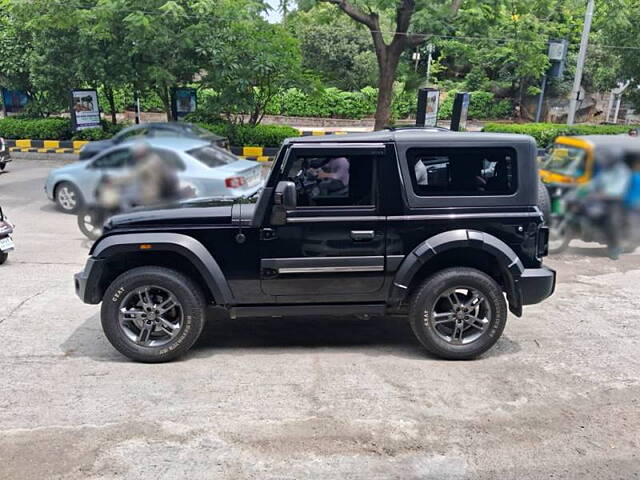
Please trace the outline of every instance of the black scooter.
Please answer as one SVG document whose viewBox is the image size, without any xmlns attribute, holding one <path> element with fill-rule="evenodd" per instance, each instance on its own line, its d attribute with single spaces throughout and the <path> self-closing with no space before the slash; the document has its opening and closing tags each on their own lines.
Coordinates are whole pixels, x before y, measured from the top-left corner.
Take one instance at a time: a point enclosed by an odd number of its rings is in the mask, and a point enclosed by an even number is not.
<svg viewBox="0 0 640 480">
<path fill-rule="evenodd" d="M 8 220 L 4 215 L 1 206 L 0 209 L 0 265 L 6 262 L 8 257 L 8 253 L 12 251 L 15 247 L 11 235 L 14 231 L 14 227 Z"/>
</svg>

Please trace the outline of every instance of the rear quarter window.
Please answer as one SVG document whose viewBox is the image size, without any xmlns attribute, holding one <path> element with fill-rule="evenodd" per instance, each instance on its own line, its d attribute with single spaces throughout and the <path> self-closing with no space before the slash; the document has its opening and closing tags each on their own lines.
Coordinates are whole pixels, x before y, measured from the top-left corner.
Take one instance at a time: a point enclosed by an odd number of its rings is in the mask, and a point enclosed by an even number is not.
<svg viewBox="0 0 640 480">
<path fill-rule="evenodd" d="M 239 159 L 225 150 L 211 146 L 206 146 L 188 151 L 187 153 L 201 162 L 210 167 L 216 167 L 236 162 Z"/>
<path fill-rule="evenodd" d="M 515 149 L 506 147 L 494 148 L 471 148 L 418 148 L 410 149 L 407 153 L 407 159 L 412 186 L 416 195 L 422 197 L 445 196 L 490 196 L 515 194 L 517 190 L 517 154 Z"/>
</svg>

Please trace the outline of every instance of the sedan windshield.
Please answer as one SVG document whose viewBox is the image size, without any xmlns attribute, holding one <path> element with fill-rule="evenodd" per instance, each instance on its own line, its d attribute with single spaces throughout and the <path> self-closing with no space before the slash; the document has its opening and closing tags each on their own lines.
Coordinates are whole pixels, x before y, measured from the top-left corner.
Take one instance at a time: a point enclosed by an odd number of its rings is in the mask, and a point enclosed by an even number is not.
<svg viewBox="0 0 640 480">
<path fill-rule="evenodd" d="M 559 144 L 555 144 L 543 166 L 544 169 L 559 174 L 575 177 L 580 177 L 585 173 L 586 163 L 586 151 L 580 148 Z"/>
<path fill-rule="evenodd" d="M 211 146 L 205 146 L 186 152 L 209 167 L 217 167 L 235 162 L 239 160 L 236 156 L 222 149 Z"/>
</svg>

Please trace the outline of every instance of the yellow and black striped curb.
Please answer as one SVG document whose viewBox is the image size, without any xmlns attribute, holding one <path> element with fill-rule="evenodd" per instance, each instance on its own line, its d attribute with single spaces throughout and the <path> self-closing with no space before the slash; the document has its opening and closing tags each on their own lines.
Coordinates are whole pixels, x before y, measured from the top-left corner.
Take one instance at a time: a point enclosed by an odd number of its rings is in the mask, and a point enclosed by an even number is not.
<svg viewBox="0 0 640 480">
<path fill-rule="evenodd" d="M 12 140 L 8 139 L 4 141 L 11 152 L 51 153 L 78 153 L 82 147 L 88 143 L 88 141 L 79 141 L 35 140 Z"/>
<path fill-rule="evenodd" d="M 57 153 L 78 154 L 81 148 L 89 142 L 87 141 L 77 141 L 67 140 L 63 141 L 51 140 L 33 140 L 29 139 L 15 140 L 6 139 L 5 141 L 10 152 L 48 153 Z M 279 147 L 263 147 L 246 146 L 242 147 L 230 147 L 233 153 L 243 158 L 260 162 L 265 162 L 272 161 L 277 154 Z M 350 132 L 343 131 L 329 132 L 322 130 L 300 130 L 300 136 L 319 136 L 335 134 L 344 135 Z"/>
</svg>

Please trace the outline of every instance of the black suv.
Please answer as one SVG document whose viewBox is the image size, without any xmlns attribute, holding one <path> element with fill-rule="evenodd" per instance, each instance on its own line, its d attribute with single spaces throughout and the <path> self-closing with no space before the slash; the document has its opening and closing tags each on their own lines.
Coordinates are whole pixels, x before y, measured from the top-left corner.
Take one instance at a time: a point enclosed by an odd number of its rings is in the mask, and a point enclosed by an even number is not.
<svg viewBox="0 0 640 480">
<path fill-rule="evenodd" d="M 200 336 L 209 306 L 224 307 L 232 318 L 333 315 L 406 315 L 419 341 L 432 353 L 448 359 L 468 359 L 482 354 L 496 342 L 505 327 L 508 310 L 521 317 L 523 305 L 539 303 L 553 293 L 556 273 L 541 264 L 547 252 L 548 234 L 538 203 L 538 181 L 535 141 L 528 136 L 427 131 L 415 129 L 335 136 L 287 139 L 277 156 L 263 192 L 250 202 L 227 204 L 202 199 L 170 208 L 141 211 L 113 217 L 105 226 L 105 234 L 93 245 L 85 270 L 74 277 L 78 296 L 89 305 L 102 302 L 101 315 L 104 332 L 115 348 L 132 359 L 147 362 L 169 361 L 185 353 Z"/>
</svg>

